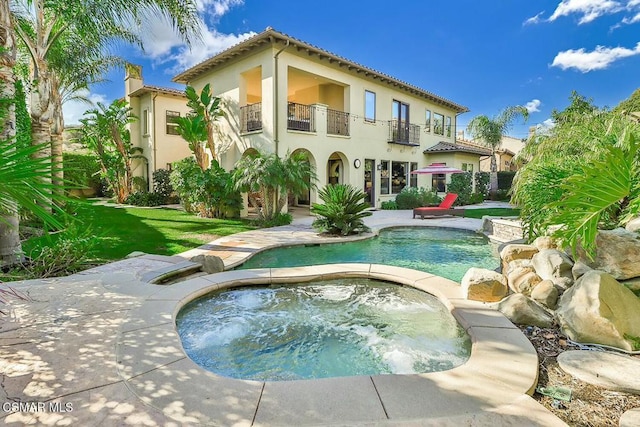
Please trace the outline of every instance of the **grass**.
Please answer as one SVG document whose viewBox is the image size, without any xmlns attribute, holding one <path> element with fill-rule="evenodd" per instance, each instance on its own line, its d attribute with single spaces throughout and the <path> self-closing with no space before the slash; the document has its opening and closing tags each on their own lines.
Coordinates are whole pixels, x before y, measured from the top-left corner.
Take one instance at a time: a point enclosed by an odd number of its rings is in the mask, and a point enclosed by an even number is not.
<svg viewBox="0 0 640 427">
<path fill-rule="evenodd" d="M 220 237 L 257 228 L 248 221 L 236 219 L 229 220 L 201 218 L 175 209 L 157 208 L 125 208 L 97 205 L 87 201 L 78 201 L 70 206 L 78 226 L 98 237 L 98 244 L 92 256 L 99 263 L 121 259 L 130 253 L 136 251 L 162 255 L 173 255 L 196 247 Z M 47 237 L 31 238 L 22 245 L 27 254 L 36 247 L 48 244 Z"/>
<path fill-rule="evenodd" d="M 464 213 L 464 217 L 481 219 L 484 216 L 519 216 L 520 212 L 520 209 L 502 208 L 486 208 L 482 209 L 466 209 Z"/>
</svg>

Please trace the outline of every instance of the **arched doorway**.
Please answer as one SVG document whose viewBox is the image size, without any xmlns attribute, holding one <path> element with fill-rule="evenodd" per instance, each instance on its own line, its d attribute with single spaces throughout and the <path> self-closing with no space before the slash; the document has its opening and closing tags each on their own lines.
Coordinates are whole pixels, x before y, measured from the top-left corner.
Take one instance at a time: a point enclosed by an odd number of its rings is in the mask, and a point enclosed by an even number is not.
<svg viewBox="0 0 640 427">
<path fill-rule="evenodd" d="M 333 152 L 329 158 L 327 164 L 327 184 L 341 184 L 345 182 L 345 169 L 346 159 L 343 154 L 338 152 Z"/>
<path fill-rule="evenodd" d="M 294 196 L 289 194 L 289 205 L 300 206 L 310 206 L 312 198 L 311 191 L 311 185 L 309 185 L 309 190 L 300 195 Z M 306 157 L 308 163 L 313 170 L 317 170 L 317 166 L 316 161 L 311 152 L 305 149 L 295 149 L 290 155 L 301 154 Z M 310 183 L 310 177 L 307 177 L 307 183 L 311 184 Z"/>
</svg>

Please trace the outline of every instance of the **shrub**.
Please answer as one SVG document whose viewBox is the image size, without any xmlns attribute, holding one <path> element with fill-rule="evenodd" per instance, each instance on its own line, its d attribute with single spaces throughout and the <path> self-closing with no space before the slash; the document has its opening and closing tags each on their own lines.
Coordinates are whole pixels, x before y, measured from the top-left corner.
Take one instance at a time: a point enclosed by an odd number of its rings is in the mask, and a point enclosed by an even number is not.
<svg viewBox="0 0 640 427">
<path fill-rule="evenodd" d="M 102 195 L 101 189 L 100 168 L 97 157 L 93 155 L 83 154 L 63 153 L 64 173 L 64 177 L 71 187 L 86 188 L 90 188 L 95 190 L 97 194 Z"/>
<path fill-rule="evenodd" d="M 488 172 L 475 172 L 475 178 L 476 192 L 481 194 L 487 197 L 489 193 L 490 173 Z"/>
<path fill-rule="evenodd" d="M 469 204 L 471 200 L 472 186 L 472 172 L 466 172 L 464 173 L 456 173 L 451 176 L 451 181 L 447 189 L 448 192 L 457 194 L 458 196 L 454 205 L 456 206 Z"/>
<path fill-rule="evenodd" d="M 165 203 L 173 202 L 172 198 L 174 197 L 174 189 L 170 181 L 170 171 L 165 169 L 157 169 L 153 174 L 153 189 L 155 193 L 162 195 L 165 199 Z"/>
<path fill-rule="evenodd" d="M 388 200 L 390 201 L 385 201 L 381 203 L 381 209 L 386 210 L 397 210 L 398 208 L 397 204 L 395 200 Z"/>
<path fill-rule="evenodd" d="M 147 179 L 141 176 L 136 176 L 132 178 L 132 191 L 140 193 L 144 192 L 148 192 L 148 183 Z"/>
<path fill-rule="evenodd" d="M 512 184 L 514 177 L 516 173 L 515 171 L 501 171 L 497 173 L 498 177 L 498 190 L 507 190 L 511 189 Z"/>
<path fill-rule="evenodd" d="M 371 206 L 364 201 L 366 194 L 350 185 L 339 184 L 335 185 L 328 185 L 319 191 L 318 195 L 325 204 L 313 204 L 310 211 L 318 217 L 313 223 L 313 227 L 321 231 L 330 234 L 344 236 L 369 231 L 369 228 L 363 223 L 363 218 L 373 214 L 366 210 Z"/>
<path fill-rule="evenodd" d="M 505 189 L 499 189 L 496 194 L 496 199 L 499 201 L 508 201 L 510 200 L 509 191 L 511 190 Z"/>
<path fill-rule="evenodd" d="M 293 220 L 293 216 L 289 213 L 278 213 L 271 219 L 261 219 L 256 221 L 257 225 L 264 228 L 276 227 L 277 226 L 289 225 Z"/>
<path fill-rule="evenodd" d="M 411 209 L 429 205 L 438 204 L 442 201 L 437 195 L 435 191 L 430 191 L 423 188 L 418 189 L 413 187 L 404 187 L 400 193 L 396 197 L 395 201 L 397 205 L 397 209 Z"/>
<path fill-rule="evenodd" d="M 219 166 L 217 162 L 213 162 L 210 168 L 204 171 L 199 167 L 194 158 L 187 158 L 173 164 L 175 169 L 171 172 L 170 179 L 171 183 L 180 198 L 182 204 L 187 212 L 196 213 L 203 217 L 216 218 L 237 217 L 242 206 L 242 201 L 239 191 L 235 190 L 231 174 Z"/>
<path fill-rule="evenodd" d="M 475 192 L 471 194 L 469 203 L 472 204 L 478 204 L 483 202 L 484 200 L 484 195 L 483 193 Z"/>
<path fill-rule="evenodd" d="M 153 192 L 136 192 L 129 195 L 125 201 L 125 203 L 136 206 L 147 206 L 145 207 L 159 206 L 165 204 L 165 198 L 161 194 Z"/>
</svg>

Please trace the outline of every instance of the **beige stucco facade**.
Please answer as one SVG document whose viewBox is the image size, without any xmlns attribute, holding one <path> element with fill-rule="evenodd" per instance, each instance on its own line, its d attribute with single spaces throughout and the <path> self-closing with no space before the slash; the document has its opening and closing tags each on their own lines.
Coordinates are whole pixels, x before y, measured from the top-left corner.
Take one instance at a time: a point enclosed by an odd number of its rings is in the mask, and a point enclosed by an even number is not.
<svg viewBox="0 0 640 427">
<path fill-rule="evenodd" d="M 134 176 L 143 176 L 148 180 L 149 190 L 152 190 L 152 180 L 153 172 L 159 169 L 169 169 L 171 164 L 176 161 L 192 155 L 187 143 L 178 135 L 169 133 L 167 127 L 167 120 L 168 114 L 177 113 L 184 117 L 190 110 L 186 104 L 187 100 L 182 91 L 173 89 L 144 85 L 142 78 L 140 67 L 128 66 L 125 81 L 125 97 L 137 119 L 129 125 L 132 146 L 142 148 L 142 155 L 145 160 L 137 160 L 133 162 Z"/>
<path fill-rule="evenodd" d="M 442 153 L 435 157 L 423 151 L 443 141 L 455 143 L 456 115 L 468 111 L 465 107 L 275 31 L 268 30 L 178 75 L 173 81 L 192 85 L 198 92 L 209 83 L 215 96 L 222 98 L 226 116 L 219 120 L 217 132 L 221 165 L 229 170 L 250 149 L 266 152 L 274 152 L 283 157 L 288 152 L 305 151 L 317 172 L 319 189 L 329 183 L 348 183 L 371 194 L 371 206 L 379 206 L 384 201 L 393 199 L 403 186 L 408 185 L 431 188 L 431 175 L 413 175 L 409 172 L 436 161 L 460 168 L 463 162 L 474 163 L 474 170 L 479 170 L 478 155 L 472 160 L 454 153 Z M 317 190 L 312 190 L 309 196 L 297 201 L 303 204 L 317 201 Z"/>
</svg>

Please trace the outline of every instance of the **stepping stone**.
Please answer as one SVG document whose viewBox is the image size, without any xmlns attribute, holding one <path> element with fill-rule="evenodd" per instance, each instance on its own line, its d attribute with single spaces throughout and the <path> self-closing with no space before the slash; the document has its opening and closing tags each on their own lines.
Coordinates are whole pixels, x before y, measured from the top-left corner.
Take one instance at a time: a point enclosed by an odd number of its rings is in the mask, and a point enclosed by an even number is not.
<svg viewBox="0 0 640 427">
<path fill-rule="evenodd" d="M 640 408 L 636 408 L 627 411 L 622 415 L 619 421 L 619 427 L 635 427 L 640 426 Z"/>
<path fill-rule="evenodd" d="M 611 390 L 627 392 L 640 395 L 640 376 L 637 375 L 640 371 L 640 359 L 624 355 L 613 353 L 597 351 L 576 350 L 574 351 L 567 351 L 560 354 L 557 359 L 560 367 L 567 373 L 585 382 Z"/>
</svg>

